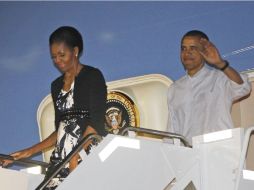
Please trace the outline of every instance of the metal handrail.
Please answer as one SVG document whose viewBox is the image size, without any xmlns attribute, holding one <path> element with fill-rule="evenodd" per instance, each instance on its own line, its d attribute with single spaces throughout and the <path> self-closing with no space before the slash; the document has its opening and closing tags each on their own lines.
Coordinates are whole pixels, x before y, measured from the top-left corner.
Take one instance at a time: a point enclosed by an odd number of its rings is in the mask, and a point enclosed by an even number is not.
<svg viewBox="0 0 254 190">
<path fill-rule="evenodd" d="M 60 170 L 70 161 L 73 156 L 79 152 L 80 152 L 84 145 L 84 144 L 93 139 L 94 139 L 98 142 L 100 142 L 102 139 L 102 137 L 98 135 L 94 134 L 89 134 L 81 140 L 79 144 L 75 147 L 73 149 L 62 161 L 59 165 L 57 165 L 55 169 L 50 176 L 44 179 L 41 183 L 35 190 L 43 190 L 43 189 L 50 181 L 53 177 L 57 175 Z"/>
<path fill-rule="evenodd" d="M 23 164 L 21 165 L 32 166 L 40 166 L 44 168 L 46 168 L 50 165 L 48 163 L 40 161 L 27 159 L 23 159 L 15 160 L 12 156 L 3 154 L 0 154 L 0 158 L 4 160 L 10 160 L 14 162 L 12 163 Z"/>
<path fill-rule="evenodd" d="M 126 127 L 121 133 L 121 135 L 125 135 L 126 132 L 130 131 L 139 132 L 155 135 L 169 138 L 173 138 L 180 139 L 182 142 L 186 147 L 190 147 L 190 148 L 192 147 L 184 136 L 180 135 L 180 134 L 168 132 L 155 130 L 151 129 L 142 128 L 138 127 Z"/>
</svg>

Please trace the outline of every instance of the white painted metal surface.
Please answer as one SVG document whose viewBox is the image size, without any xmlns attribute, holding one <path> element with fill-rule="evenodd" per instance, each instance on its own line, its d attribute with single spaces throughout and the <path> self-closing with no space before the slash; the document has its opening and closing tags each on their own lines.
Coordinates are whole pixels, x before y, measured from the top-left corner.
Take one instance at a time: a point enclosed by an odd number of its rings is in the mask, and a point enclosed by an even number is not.
<svg viewBox="0 0 254 190">
<path fill-rule="evenodd" d="M 193 180 L 199 188 L 200 184 L 198 172 L 200 170 L 198 161 L 196 151 L 182 146 L 176 146 L 156 140 L 151 140 L 139 138 L 131 138 L 112 135 L 108 135 L 99 146 L 95 148 L 91 154 L 80 165 L 75 171 L 71 173 L 68 177 L 57 189 L 60 190 L 67 190 L 71 189 L 80 190 L 85 188 L 95 190 L 139 190 L 143 189 L 148 190 L 154 190 L 165 189 L 169 183 L 177 179 L 177 183 L 173 189 L 181 189 Z"/>
<path fill-rule="evenodd" d="M 239 164 L 240 156 L 243 142 L 244 128 L 234 128 L 236 129 L 231 129 L 208 134 L 199 136 L 193 138 L 193 149 L 199 151 L 199 156 L 201 167 L 200 175 L 202 179 L 202 189 L 209 190 L 233 190 L 235 186 L 237 171 Z"/>
<path fill-rule="evenodd" d="M 43 180 L 44 176 L 40 174 L 31 174 L 14 170 L 0 168 L 0 189 L 3 190 L 34 190 L 39 184 L 42 180 Z"/>
<path fill-rule="evenodd" d="M 233 190 L 252 190 L 254 187 L 254 171 L 250 170 L 247 170 L 245 165 L 246 163 L 246 157 L 250 143 L 251 136 L 254 132 L 254 127 L 251 127 L 246 130 L 242 149 L 240 158 L 237 172 L 235 189 Z"/>
<path fill-rule="evenodd" d="M 89 156 L 85 156 L 83 161 L 64 181 L 56 190 L 67 190 L 71 189 L 80 190 L 85 188 L 95 190 L 138 190 L 142 189 L 149 190 L 184 190 L 191 182 L 196 190 L 249 190 L 254 188 L 254 172 L 245 169 L 245 160 L 251 133 L 254 133 L 254 127 L 250 127 L 246 132 L 244 137 L 244 129 L 239 128 L 217 132 L 199 136 L 193 138 L 193 148 L 189 148 L 179 145 L 169 144 L 167 141 L 145 137 L 126 137 L 115 135 L 107 135 L 100 144 L 94 148 Z M 4 169 L 0 169 L 0 189 L 8 190 L 11 189 L 27 190 L 34 189 L 42 179 L 43 175 L 33 175 L 22 172 Z M 16 183 L 11 183 L 14 178 Z"/>
<path fill-rule="evenodd" d="M 57 189 L 62 190 L 66 190 L 72 188 L 79 190 L 85 187 L 89 189 L 98 190 L 115 190 L 119 189 L 124 190 L 138 190 L 142 189 L 149 190 L 161 190 L 165 189 L 182 190 L 186 188 L 189 183 L 193 183 L 196 190 L 247 190 L 253 188 L 254 176 L 251 182 L 242 177 L 242 171 L 238 170 L 241 159 L 246 152 L 245 148 L 247 144 L 248 132 L 245 137 L 245 142 L 243 145 L 244 133 L 244 129 L 238 128 L 208 134 L 209 142 L 207 142 L 207 135 L 198 136 L 193 138 L 193 148 L 189 148 L 177 145 L 168 144 L 163 141 L 139 137 L 133 138 L 108 135 L 99 146 L 95 148 L 91 154 L 85 160 Z"/>
</svg>

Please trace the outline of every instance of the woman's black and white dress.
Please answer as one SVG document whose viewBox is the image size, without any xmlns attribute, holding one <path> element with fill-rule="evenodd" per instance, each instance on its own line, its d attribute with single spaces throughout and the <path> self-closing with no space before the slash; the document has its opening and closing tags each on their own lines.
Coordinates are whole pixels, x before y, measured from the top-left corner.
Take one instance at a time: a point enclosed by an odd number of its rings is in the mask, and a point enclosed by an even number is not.
<svg viewBox="0 0 254 190">
<path fill-rule="evenodd" d="M 67 156 L 83 137 L 83 131 L 78 121 L 84 117 L 88 117 L 88 112 L 82 115 L 73 110 L 74 102 L 73 96 L 74 88 L 74 82 L 73 82 L 69 91 L 68 92 L 61 90 L 56 103 L 58 109 L 62 114 L 62 119 L 61 119 L 57 134 L 57 142 L 54 150 L 50 158 L 50 166 L 47 173 L 51 173 L 54 168 Z M 57 176 L 50 181 L 46 188 L 49 190 L 54 189 L 62 182 L 64 178 L 68 176 L 69 172 L 68 163 L 57 175 Z"/>
</svg>

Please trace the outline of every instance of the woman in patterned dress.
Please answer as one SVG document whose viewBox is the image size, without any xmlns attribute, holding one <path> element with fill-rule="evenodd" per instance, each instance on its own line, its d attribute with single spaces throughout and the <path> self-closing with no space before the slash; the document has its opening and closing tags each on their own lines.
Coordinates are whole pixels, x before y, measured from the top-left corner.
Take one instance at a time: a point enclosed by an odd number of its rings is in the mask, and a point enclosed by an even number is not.
<svg viewBox="0 0 254 190">
<path fill-rule="evenodd" d="M 83 52 L 83 42 L 81 34 L 74 28 L 69 26 L 62 26 L 53 32 L 50 36 L 49 41 L 51 57 L 55 65 L 62 74 L 62 75 L 52 82 L 51 87 L 51 93 L 53 100 L 55 112 L 55 127 L 56 129 L 51 135 L 41 142 L 29 148 L 11 154 L 15 160 L 29 157 L 39 152 L 54 146 L 54 149 L 50 158 L 50 166 L 47 171 L 46 176 L 50 174 L 57 164 L 59 164 L 72 150 L 79 142 L 84 137 L 92 133 L 105 136 L 106 132 L 104 128 L 104 123 L 106 104 L 107 89 L 104 78 L 101 72 L 96 68 L 86 65 L 80 63 L 79 59 Z M 50 182 L 45 189 L 50 190 L 55 189 L 70 172 L 76 168 L 81 159 L 77 153 L 70 161 Z M 84 145 L 84 148 L 88 154 L 88 150 L 92 145 L 92 141 Z M 11 161 L 4 161 L 4 166 L 8 165 Z"/>
</svg>

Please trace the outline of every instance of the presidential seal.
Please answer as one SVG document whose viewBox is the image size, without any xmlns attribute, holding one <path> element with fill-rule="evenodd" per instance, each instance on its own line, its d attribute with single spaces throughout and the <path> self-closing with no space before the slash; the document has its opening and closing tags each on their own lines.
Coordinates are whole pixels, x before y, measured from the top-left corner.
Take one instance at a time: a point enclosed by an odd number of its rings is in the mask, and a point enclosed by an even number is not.
<svg viewBox="0 0 254 190">
<path fill-rule="evenodd" d="M 138 111 L 132 99 L 128 97 L 128 96 L 121 92 L 116 91 L 112 91 L 107 94 L 107 105 L 105 119 L 106 117 L 105 128 L 109 133 L 115 134 L 119 134 L 125 128 L 129 126 L 135 127 L 139 126 L 139 116 Z"/>
</svg>

